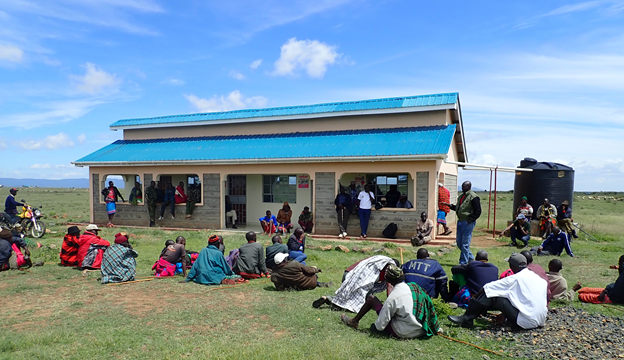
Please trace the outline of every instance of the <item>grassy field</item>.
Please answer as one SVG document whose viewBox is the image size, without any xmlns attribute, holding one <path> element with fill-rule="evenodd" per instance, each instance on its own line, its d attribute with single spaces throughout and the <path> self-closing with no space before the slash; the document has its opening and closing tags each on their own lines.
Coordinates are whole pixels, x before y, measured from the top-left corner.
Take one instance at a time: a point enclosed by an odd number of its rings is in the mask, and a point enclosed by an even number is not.
<svg viewBox="0 0 624 360">
<path fill-rule="evenodd" d="M 360 324 L 360 331 L 355 331 L 341 324 L 338 312 L 312 308 L 311 303 L 320 296 L 332 293 L 338 288 L 344 268 L 370 254 L 308 250 L 308 263 L 321 268 L 320 281 L 333 281 L 334 287 L 302 292 L 276 292 L 271 283 L 256 280 L 247 285 L 223 289 L 179 282 L 182 278 L 156 280 L 118 286 L 102 286 L 97 280 L 98 272 L 83 278 L 80 271 L 57 266 L 59 250 L 68 221 L 88 222 L 88 194 L 86 190 L 52 189 L 23 189 L 18 196 L 37 206 L 42 205 L 52 232 L 40 240 L 44 247 L 32 251 L 33 260 L 46 260 L 46 265 L 26 271 L 11 271 L 0 273 L 0 294 L 5 300 L 0 314 L 4 320 L 0 337 L 0 358 L 13 359 L 39 358 L 44 359 L 69 358 L 125 359 L 184 358 L 313 359 L 406 358 L 423 356 L 435 359 L 482 359 L 483 351 L 436 336 L 428 340 L 401 341 L 371 336 L 367 328 L 375 319 L 374 313 L 367 315 Z M 587 240 L 584 236 L 572 243 L 576 258 L 561 256 L 564 266 L 563 274 L 570 284 L 580 280 L 584 285 L 602 287 L 616 279 L 618 271 L 609 269 L 624 252 L 624 237 L 618 225 L 624 223 L 624 202 L 577 200 L 575 204 L 575 220 L 600 241 Z M 138 252 L 138 277 L 147 277 L 166 240 L 183 234 L 187 239 L 187 249 L 198 251 L 206 245 L 210 231 L 163 231 L 156 229 L 125 229 L 131 235 L 131 242 Z M 497 351 L 506 351 L 514 346 L 514 342 L 488 340 L 478 337 L 479 331 L 452 327 L 446 319 L 448 313 L 462 313 L 436 301 L 441 323 L 446 335 Z M 504 238 L 489 242 L 490 259 L 502 271 L 507 268 L 503 260 L 512 250 Z M 511 193 L 498 196 L 497 229 L 502 229 L 511 213 Z M 449 273 L 458 260 L 459 252 L 455 249 L 436 258 Z M 582 304 L 576 301 L 571 306 L 622 317 L 623 312 L 595 305 Z M 242 234 L 225 234 L 226 252 L 245 242 Z M 487 212 L 483 213 L 475 236 L 486 237 Z M 105 229 L 101 236 L 112 241 L 114 234 L 122 229 Z M 399 257 L 396 245 L 389 245 L 387 249 L 391 257 Z M 415 258 L 414 248 L 406 248 L 404 260 Z M 324 245 L 333 243 L 310 239 L 309 245 Z M 536 262 L 545 267 L 550 258 L 537 258 Z M 0 188 L 0 199 L 6 197 L 8 190 Z M 485 212 L 487 208 L 487 197 L 481 194 Z M 358 245 L 379 246 L 379 244 L 353 242 Z M 259 241 L 264 243 L 269 239 L 261 236 Z M 429 250 L 439 255 L 435 246 Z M 551 306 L 567 306 L 554 302 Z M 530 245 L 539 245 L 537 238 Z"/>
</svg>

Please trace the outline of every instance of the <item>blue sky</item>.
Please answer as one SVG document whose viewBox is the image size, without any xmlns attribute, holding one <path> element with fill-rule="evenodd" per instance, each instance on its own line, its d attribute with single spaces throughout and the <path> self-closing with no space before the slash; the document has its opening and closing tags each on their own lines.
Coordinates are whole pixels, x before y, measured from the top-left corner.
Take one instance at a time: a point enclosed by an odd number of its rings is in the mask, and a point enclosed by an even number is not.
<svg viewBox="0 0 624 360">
<path fill-rule="evenodd" d="M 107 126 L 119 119 L 175 114 L 449 92 L 460 92 L 470 162 L 515 167 L 523 157 L 566 163 L 576 168 L 576 190 L 624 190 L 624 39 L 624 1 L 534 1 L 512 2 L 494 1 L 450 2 L 346 0 L 332 1 L 254 1 L 59 0 L 42 3 L 28 0 L 0 0 L 0 136 L 1 177 L 60 179 L 87 177 L 87 170 L 73 167 L 69 163 L 121 137 L 121 132 L 111 132 Z M 489 173 L 466 171 L 460 175 L 480 187 L 488 187 Z M 513 175 L 501 175 L 500 188 L 513 188 Z"/>
</svg>

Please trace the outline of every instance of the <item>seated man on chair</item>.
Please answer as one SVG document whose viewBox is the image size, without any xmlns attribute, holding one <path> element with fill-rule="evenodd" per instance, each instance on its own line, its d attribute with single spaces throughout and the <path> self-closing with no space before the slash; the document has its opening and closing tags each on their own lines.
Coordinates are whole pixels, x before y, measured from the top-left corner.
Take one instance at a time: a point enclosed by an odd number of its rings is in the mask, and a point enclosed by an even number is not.
<svg viewBox="0 0 624 360">
<path fill-rule="evenodd" d="M 271 214 L 271 210 L 267 210 L 266 212 L 266 216 L 259 219 L 261 226 L 263 230 L 263 235 L 270 235 L 277 232 L 277 221 L 275 216 Z"/>
<path fill-rule="evenodd" d="M 572 210 L 569 206 L 569 200 L 565 200 L 561 202 L 561 205 L 557 209 L 557 218 L 558 226 L 570 236 L 575 238 L 579 238 L 575 230 L 573 227 Z"/>
<path fill-rule="evenodd" d="M 550 204 L 549 199 L 545 198 L 542 205 L 538 208 L 537 214 L 539 219 L 539 224 L 543 239 L 545 239 L 551 234 L 553 227 L 557 225 L 557 210 L 554 205 Z"/>
<path fill-rule="evenodd" d="M 225 198 L 225 212 L 226 218 L 231 218 L 232 229 L 237 229 L 236 223 L 237 219 L 237 216 L 236 211 L 233 207 L 230 197 L 226 195 Z"/>
<path fill-rule="evenodd" d="M 282 209 L 279 210 L 277 215 L 278 231 L 284 234 L 289 233 L 294 226 L 291 222 L 292 215 L 292 211 L 288 203 L 289 202 L 284 202 Z"/>
<path fill-rule="evenodd" d="M 513 252 L 508 261 L 514 274 L 503 279 L 488 283 L 483 288 L 470 302 L 464 315 L 458 316 L 449 315 L 448 319 L 453 323 L 467 327 L 471 327 L 475 318 L 490 310 L 499 310 L 502 314 L 513 327 L 519 327 L 523 329 L 532 329 L 544 325 L 548 311 L 546 297 L 547 299 L 548 282 L 543 280 L 536 274 L 526 268 L 527 260 L 523 255 Z"/>
</svg>

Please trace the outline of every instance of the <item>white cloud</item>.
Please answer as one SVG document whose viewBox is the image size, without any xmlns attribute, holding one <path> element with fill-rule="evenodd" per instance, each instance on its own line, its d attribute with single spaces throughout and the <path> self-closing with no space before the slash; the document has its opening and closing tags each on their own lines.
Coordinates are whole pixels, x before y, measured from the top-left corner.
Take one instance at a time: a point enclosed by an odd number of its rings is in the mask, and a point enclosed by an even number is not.
<svg viewBox="0 0 624 360">
<path fill-rule="evenodd" d="M 44 140 L 38 141 L 33 140 L 25 142 L 21 142 L 17 143 L 21 148 L 28 150 L 39 150 L 45 148 L 51 150 L 68 147 L 73 147 L 74 144 L 69 137 L 69 136 L 62 132 L 60 134 L 47 136 Z"/>
<path fill-rule="evenodd" d="M 165 84 L 173 86 L 180 86 L 185 84 L 185 82 L 183 80 L 174 78 L 172 78 L 164 81 L 162 82 Z"/>
<path fill-rule="evenodd" d="M 80 134 L 77 138 L 79 143 L 81 144 L 85 142 L 86 138 L 85 134 Z"/>
<path fill-rule="evenodd" d="M 216 95 L 209 99 L 200 98 L 192 94 L 184 95 L 187 100 L 200 112 L 215 112 L 235 110 L 251 107 L 262 107 L 266 105 L 267 99 L 261 96 L 250 97 L 246 97 L 237 90 L 230 92 L 227 96 L 216 96 Z"/>
<path fill-rule="evenodd" d="M 258 60 L 254 60 L 250 65 L 250 68 L 255 70 L 256 69 L 262 64 L 262 59 L 256 59 Z"/>
<path fill-rule="evenodd" d="M 325 44 L 316 40 L 298 40 L 295 38 L 291 38 L 285 44 L 281 46 L 281 51 L 280 58 L 274 63 L 275 67 L 273 75 L 295 75 L 299 68 L 304 69 L 310 77 L 319 78 L 323 77 L 329 65 L 333 65 L 343 55 L 336 52 L 336 47 Z"/>
<path fill-rule="evenodd" d="M 106 92 L 116 92 L 121 81 L 113 74 L 110 74 L 105 71 L 98 68 L 93 63 L 87 63 L 83 66 L 87 69 L 85 75 L 79 76 L 72 75 L 71 77 L 75 82 L 76 88 L 81 92 L 93 95 L 100 94 Z"/>
<path fill-rule="evenodd" d="M 52 167 L 50 165 L 46 163 L 47 164 L 34 164 L 30 166 L 30 169 L 48 169 Z"/>
<path fill-rule="evenodd" d="M 25 129 L 30 129 L 43 126 L 68 122 L 81 117 L 88 113 L 93 107 L 111 101 L 104 99 L 87 99 L 83 100 L 77 100 L 63 101 L 39 104 L 34 104 L 44 110 L 18 114 L 6 114 L 0 115 L 0 128 L 6 128 L 13 127 Z"/>
<path fill-rule="evenodd" d="M 0 60 L 5 60 L 11 62 L 19 63 L 22 62 L 24 53 L 23 50 L 13 45 L 6 45 L 0 44 Z"/>
<path fill-rule="evenodd" d="M 245 79 L 245 75 L 237 71 L 233 70 L 229 72 L 229 76 L 237 80 L 241 81 Z"/>
<path fill-rule="evenodd" d="M 594 0 L 560 6 L 546 13 L 525 20 L 516 25 L 516 27 L 521 29 L 530 27 L 534 25 L 544 18 L 569 14 L 574 13 L 583 12 L 595 9 L 603 10 L 604 14 L 609 15 L 614 15 L 620 13 L 624 8 L 624 3 L 620 0 Z"/>
</svg>

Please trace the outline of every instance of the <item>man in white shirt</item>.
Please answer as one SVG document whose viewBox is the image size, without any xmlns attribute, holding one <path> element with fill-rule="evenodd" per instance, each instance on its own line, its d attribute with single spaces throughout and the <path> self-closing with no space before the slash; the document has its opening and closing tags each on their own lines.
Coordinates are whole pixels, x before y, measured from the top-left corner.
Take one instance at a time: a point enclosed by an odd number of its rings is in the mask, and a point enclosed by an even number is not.
<svg viewBox="0 0 624 360">
<path fill-rule="evenodd" d="M 544 326 L 548 310 L 546 296 L 548 288 L 548 282 L 532 271 L 525 270 L 527 266 L 526 256 L 514 252 L 508 260 L 514 275 L 486 284 L 483 288 L 471 301 L 464 315 L 460 316 L 448 316 L 449 321 L 465 327 L 471 327 L 475 318 L 489 310 L 499 310 L 513 327 L 519 327 L 523 329 L 531 329 Z"/>
<path fill-rule="evenodd" d="M 357 329 L 361 318 L 372 309 L 378 313 L 378 319 L 370 327 L 372 333 L 381 333 L 399 338 L 411 339 L 426 336 L 431 336 L 439 332 L 440 328 L 431 299 L 417 284 L 405 284 L 403 270 L 392 264 L 387 267 L 385 277 L 389 287 L 394 286 L 384 304 L 375 296 L 369 296 L 361 309 L 353 319 L 349 318 L 346 314 L 341 314 L 341 319 L 347 326 Z"/>
</svg>

